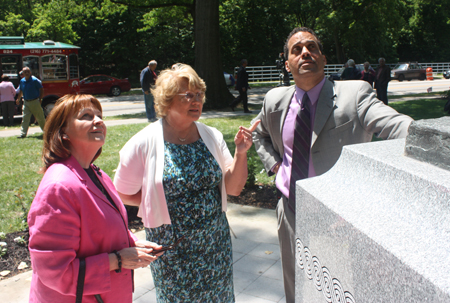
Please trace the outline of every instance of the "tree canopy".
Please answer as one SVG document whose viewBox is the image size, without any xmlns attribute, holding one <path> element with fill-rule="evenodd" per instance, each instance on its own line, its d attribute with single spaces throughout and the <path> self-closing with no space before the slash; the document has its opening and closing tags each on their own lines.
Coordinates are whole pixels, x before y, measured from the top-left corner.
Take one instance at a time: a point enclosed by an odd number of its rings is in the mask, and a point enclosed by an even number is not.
<svg viewBox="0 0 450 303">
<path fill-rule="evenodd" d="M 26 41 L 40 41 L 49 39 L 81 46 L 80 57 L 81 74 L 104 73 L 119 77 L 128 77 L 134 85 L 138 85 L 139 72 L 152 59 L 158 60 L 158 69 L 166 68 L 177 62 L 192 64 L 208 86 L 208 101 L 210 107 L 224 107 L 232 97 L 225 88 L 222 71 L 232 72 L 243 58 L 247 59 L 250 65 L 274 65 L 289 33 L 295 26 L 305 26 L 314 29 L 322 41 L 328 63 L 340 64 L 351 58 L 360 63 L 367 61 L 375 63 L 379 57 L 385 57 L 388 63 L 403 61 L 423 61 L 430 62 L 449 61 L 448 51 L 450 42 L 450 7 L 446 0 L 225 0 L 2 0 L 0 4 L 0 36 L 24 36 Z"/>
</svg>

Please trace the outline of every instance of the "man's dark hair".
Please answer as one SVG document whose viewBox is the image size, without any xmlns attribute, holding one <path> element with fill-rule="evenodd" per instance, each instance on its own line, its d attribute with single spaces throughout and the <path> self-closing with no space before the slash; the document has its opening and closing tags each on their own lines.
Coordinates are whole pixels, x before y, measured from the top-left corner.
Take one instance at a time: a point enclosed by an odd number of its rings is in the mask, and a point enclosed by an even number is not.
<svg viewBox="0 0 450 303">
<path fill-rule="evenodd" d="M 242 65 L 248 62 L 247 61 L 246 59 L 242 59 L 240 63 Z"/>
<path fill-rule="evenodd" d="M 305 27 L 298 27 L 294 29 L 293 29 L 287 38 L 284 47 L 284 55 L 286 59 L 289 57 L 289 50 L 288 43 L 291 37 L 297 33 L 300 32 L 307 32 L 313 35 L 318 43 L 319 49 L 322 55 L 323 55 L 323 47 L 320 40 L 312 29 Z"/>
</svg>

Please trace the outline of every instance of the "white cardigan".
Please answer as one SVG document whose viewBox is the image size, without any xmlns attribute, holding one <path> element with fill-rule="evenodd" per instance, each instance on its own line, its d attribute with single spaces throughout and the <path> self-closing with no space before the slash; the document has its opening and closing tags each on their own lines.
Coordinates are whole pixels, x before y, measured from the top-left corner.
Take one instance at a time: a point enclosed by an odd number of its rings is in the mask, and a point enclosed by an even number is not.
<svg viewBox="0 0 450 303">
<path fill-rule="evenodd" d="M 153 123 L 146 127 L 131 138 L 120 151 L 120 161 L 115 175 L 114 182 L 118 192 L 128 195 L 133 195 L 142 189 L 141 203 L 138 212 L 138 216 L 142 218 L 144 226 L 148 228 L 153 228 L 161 226 L 163 224 L 171 224 L 169 213 L 163 187 L 164 155 L 164 143 L 162 119 L 157 122 Z M 195 122 L 200 135 L 206 146 L 218 163 L 222 171 L 222 185 L 220 189 L 222 200 L 222 210 L 227 211 L 227 194 L 225 184 L 225 174 L 232 164 L 233 160 L 222 134 L 217 129 L 210 127 L 198 122 Z"/>
</svg>

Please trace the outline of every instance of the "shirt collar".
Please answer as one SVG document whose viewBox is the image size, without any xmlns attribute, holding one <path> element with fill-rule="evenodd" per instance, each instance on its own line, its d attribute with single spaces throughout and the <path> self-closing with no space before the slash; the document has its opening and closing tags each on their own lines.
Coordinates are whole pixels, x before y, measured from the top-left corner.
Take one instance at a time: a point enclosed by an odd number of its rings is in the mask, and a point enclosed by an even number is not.
<svg viewBox="0 0 450 303">
<path fill-rule="evenodd" d="M 319 97 L 321 91 L 326 80 L 325 77 L 318 83 L 318 84 L 307 92 L 306 92 L 295 85 L 295 93 L 297 98 L 298 99 L 300 104 L 302 102 L 299 100 L 303 100 L 303 97 L 305 93 L 308 93 L 308 95 L 312 105 L 315 105 Z"/>
</svg>

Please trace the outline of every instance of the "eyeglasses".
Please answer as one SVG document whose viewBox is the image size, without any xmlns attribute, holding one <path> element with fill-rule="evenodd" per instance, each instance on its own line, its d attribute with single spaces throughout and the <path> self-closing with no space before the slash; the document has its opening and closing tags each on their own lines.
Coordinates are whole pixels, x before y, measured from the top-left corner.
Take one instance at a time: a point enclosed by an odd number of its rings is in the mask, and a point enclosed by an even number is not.
<svg viewBox="0 0 450 303">
<path fill-rule="evenodd" d="M 182 96 L 186 99 L 187 102 L 191 102 L 194 98 L 195 96 L 196 100 L 201 101 L 203 100 L 205 93 L 203 92 L 198 92 L 194 94 L 194 93 L 188 91 L 182 94 L 176 94 Z"/>
</svg>

